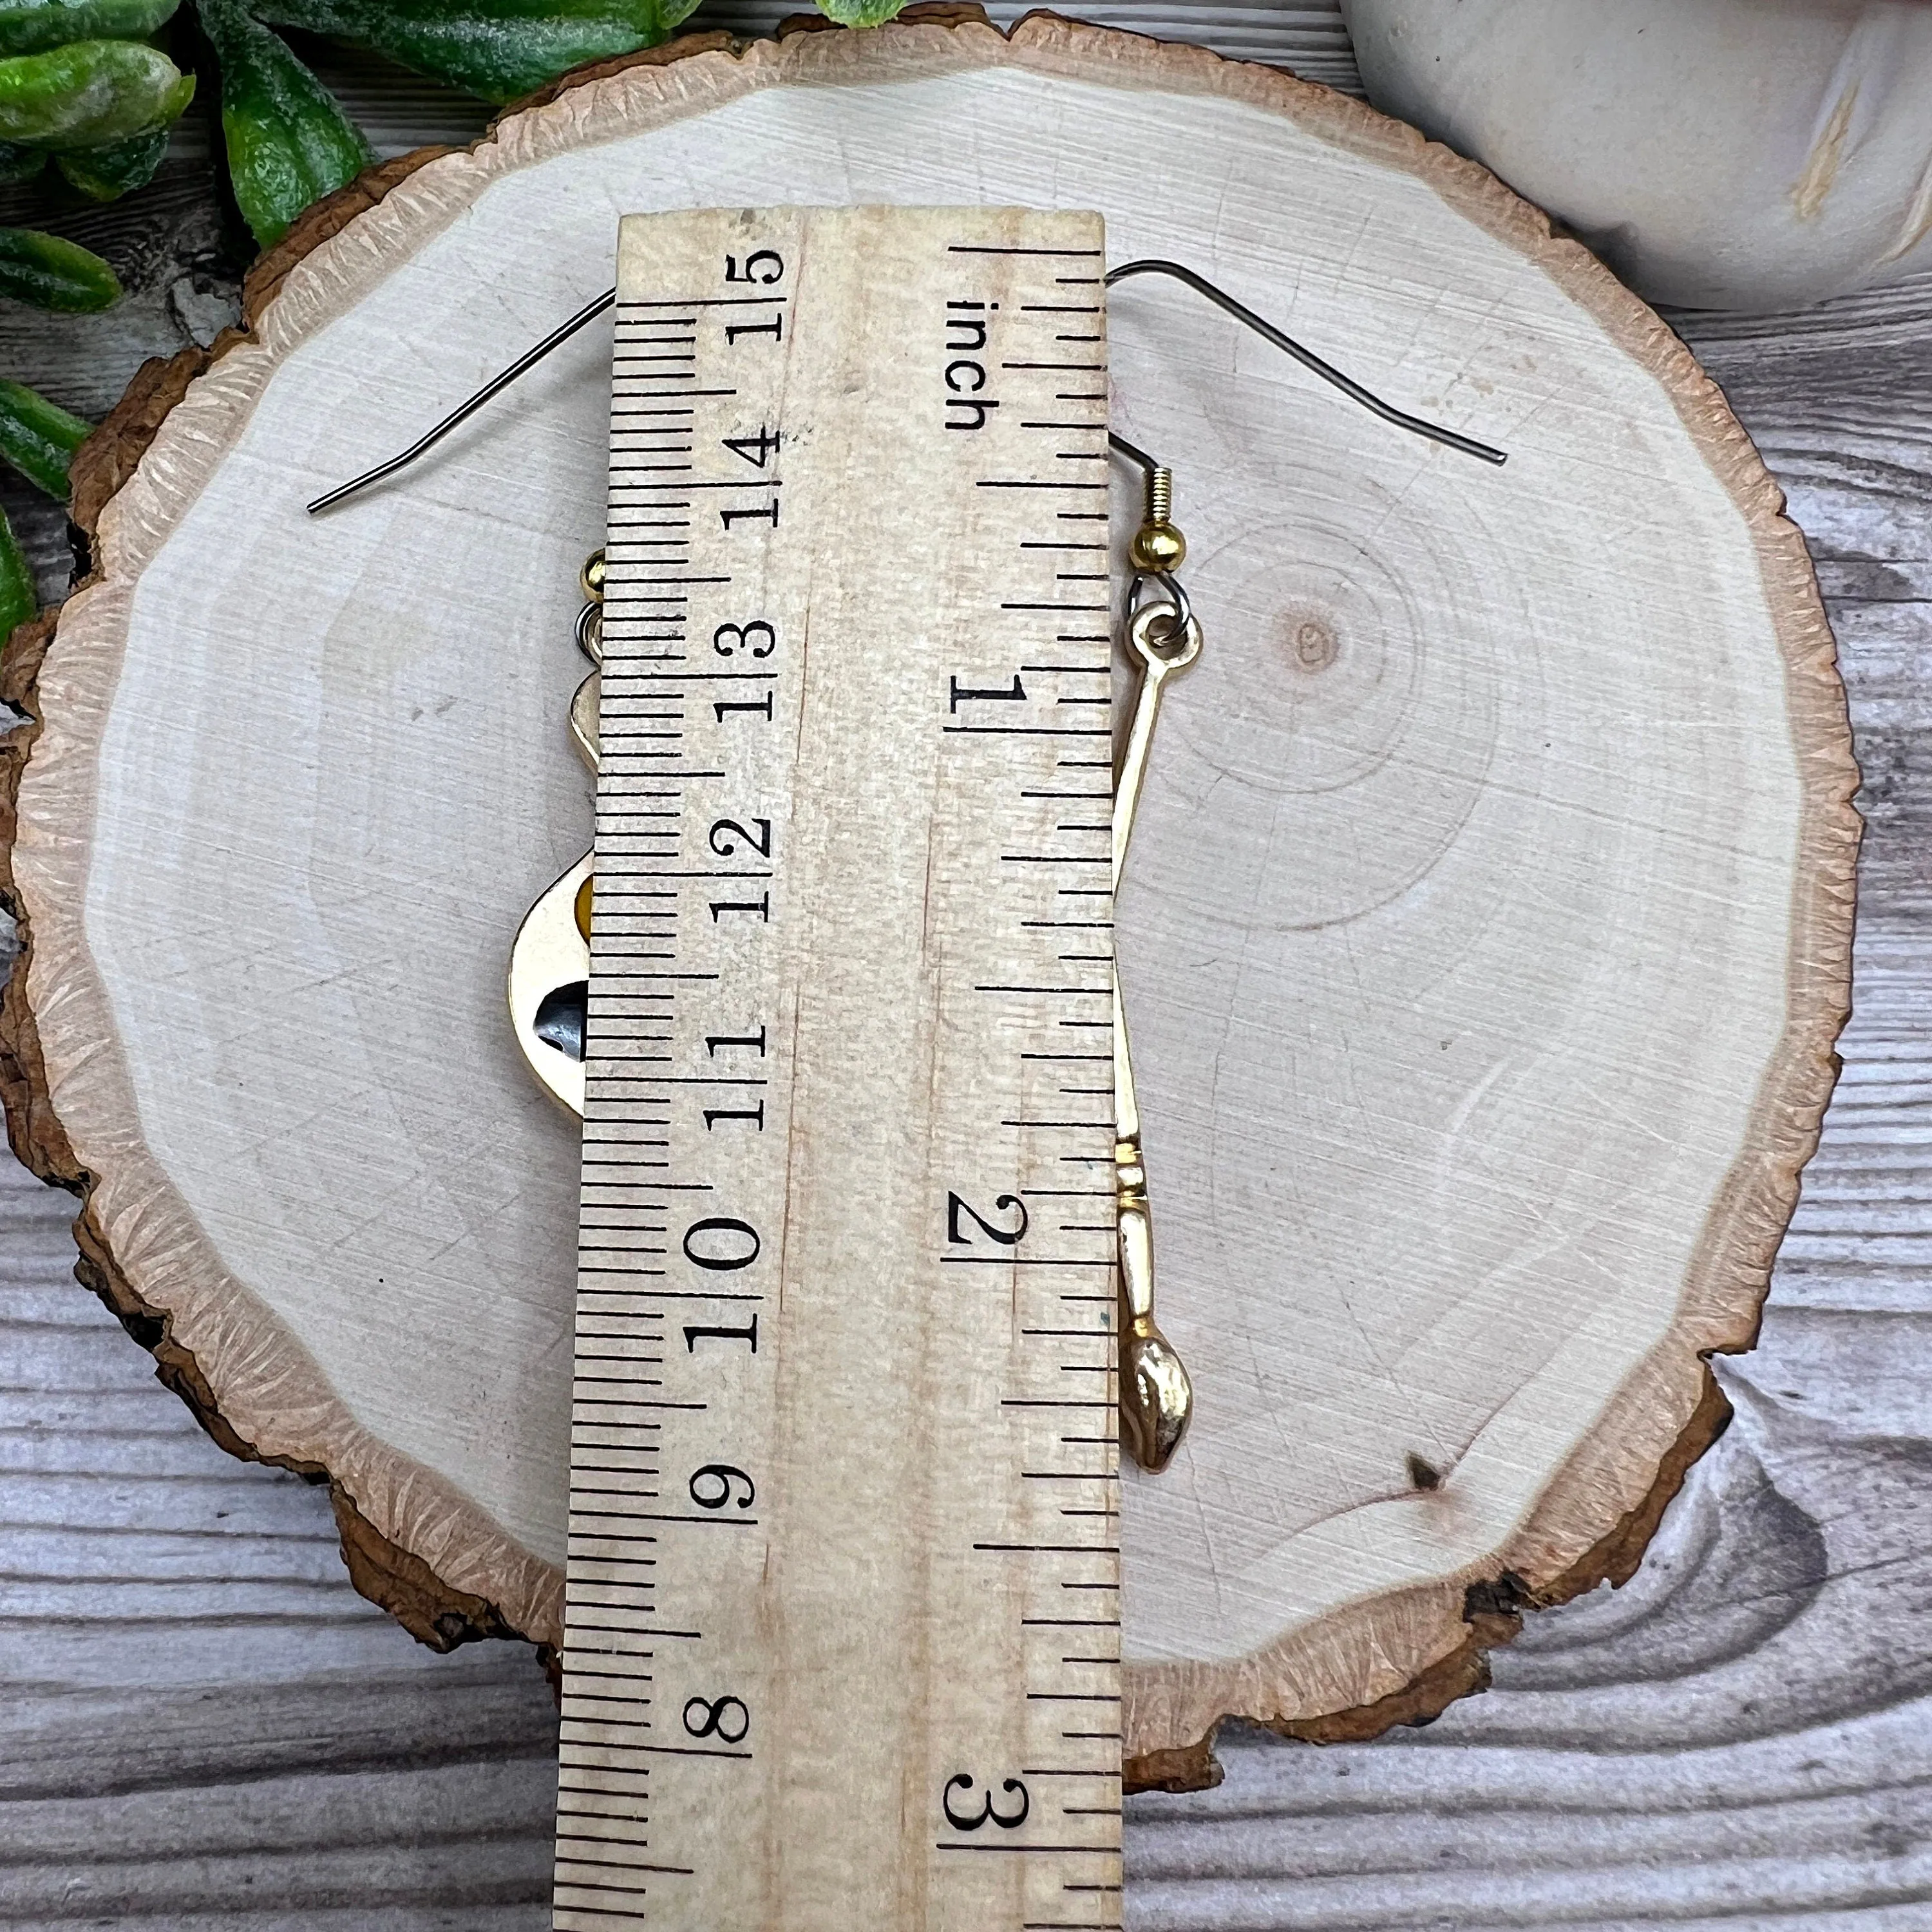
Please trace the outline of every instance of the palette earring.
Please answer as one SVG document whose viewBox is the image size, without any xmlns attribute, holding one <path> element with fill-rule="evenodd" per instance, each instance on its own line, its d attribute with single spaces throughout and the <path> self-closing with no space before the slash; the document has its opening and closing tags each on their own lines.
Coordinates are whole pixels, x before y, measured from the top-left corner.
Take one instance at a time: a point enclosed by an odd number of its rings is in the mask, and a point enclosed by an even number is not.
<svg viewBox="0 0 1932 1932">
<path fill-rule="evenodd" d="M 507 993 L 513 1031 L 527 1063 L 542 1086 L 572 1114 L 580 1118 L 584 1106 L 584 1037 L 587 1005 L 592 854 L 588 853 L 546 890 L 522 921 L 511 951 Z M 574 626 L 575 642 L 592 668 L 580 684 L 570 704 L 569 729 L 573 745 L 594 777 L 597 770 L 604 557 L 601 548 L 587 559 L 580 577 L 585 600 Z"/>
</svg>

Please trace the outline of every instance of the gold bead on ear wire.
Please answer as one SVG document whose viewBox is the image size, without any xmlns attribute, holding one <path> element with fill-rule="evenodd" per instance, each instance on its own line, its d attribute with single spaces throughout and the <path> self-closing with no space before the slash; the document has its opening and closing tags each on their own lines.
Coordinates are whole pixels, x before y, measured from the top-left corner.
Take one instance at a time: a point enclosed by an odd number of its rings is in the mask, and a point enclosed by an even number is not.
<svg viewBox="0 0 1932 1932">
<path fill-rule="evenodd" d="M 1174 572 L 1185 560 L 1187 547 L 1184 533 L 1171 521 L 1172 480 L 1171 470 L 1159 466 L 1147 472 L 1146 510 L 1143 523 L 1129 544 L 1129 560 L 1136 571 L 1155 576 Z"/>
</svg>

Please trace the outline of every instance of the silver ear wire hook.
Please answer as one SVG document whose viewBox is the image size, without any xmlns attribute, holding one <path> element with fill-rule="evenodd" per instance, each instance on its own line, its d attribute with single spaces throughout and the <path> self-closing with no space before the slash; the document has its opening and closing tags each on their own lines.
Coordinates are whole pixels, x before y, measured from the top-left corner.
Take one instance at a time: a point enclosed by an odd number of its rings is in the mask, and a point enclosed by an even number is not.
<svg viewBox="0 0 1932 1932">
<path fill-rule="evenodd" d="M 1507 462 L 1507 452 L 1396 407 L 1348 376 L 1202 276 L 1180 264 L 1160 258 L 1146 258 L 1127 262 L 1108 272 L 1103 278 L 1108 288 L 1133 276 L 1155 274 L 1176 280 L 1208 301 L 1372 413 L 1410 432 L 1498 466 Z M 1154 466 L 1150 458 L 1118 436 L 1112 439 L 1115 448 L 1149 470 Z"/>
<path fill-rule="evenodd" d="M 1103 280 L 1108 288 L 1136 275 L 1156 274 L 1173 278 L 1198 294 L 1370 412 L 1402 429 L 1499 466 L 1508 460 L 1506 452 L 1399 409 L 1355 381 L 1224 291 L 1184 266 L 1160 258 L 1143 258 L 1123 264 L 1107 272 Z M 1109 446 L 1142 470 L 1147 494 L 1147 517 L 1136 545 L 1172 525 L 1167 514 L 1172 473 L 1154 458 L 1125 437 L 1109 431 Z M 1130 594 L 1130 611 L 1144 578 L 1154 576 L 1173 598 L 1184 625 L 1192 615 L 1185 595 L 1169 570 L 1149 569 L 1137 558 L 1134 587 Z M 1185 544 L 1174 533 L 1180 551 L 1172 561 L 1174 568 L 1185 555 Z"/>
<path fill-rule="evenodd" d="M 466 400 L 404 452 L 308 503 L 308 514 L 316 515 L 409 466 L 515 380 L 615 303 L 616 292 L 614 287 L 597 297 Z"/>
</svg>

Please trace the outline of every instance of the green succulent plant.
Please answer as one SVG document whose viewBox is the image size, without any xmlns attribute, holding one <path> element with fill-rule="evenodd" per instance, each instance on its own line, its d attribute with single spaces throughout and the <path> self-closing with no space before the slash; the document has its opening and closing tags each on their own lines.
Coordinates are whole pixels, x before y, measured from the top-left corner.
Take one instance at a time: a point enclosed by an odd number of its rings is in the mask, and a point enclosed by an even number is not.
<svg viewBox="0 0 1932 1932">
<path fill-rule="evenodd" d="M 70 494 L 69 467 L 74 454 L 92 430 L 90 424 L 22 385 L 0 380 L 0 458 L 45 493 L 64 502 Z M 4 514 L 0 514 L 0 638 L 36 613 L 38 605 L 33 572 Z M 17 238 L 44 245 L 52 238 L 0 230 L 0 241 L 10 243 Z M 97 259 L 76 248 L 71 252 L 92 263 L 112 280 L 111 272 Z"/>
<path fill-rule="evenodd" d="M 670 38 L 698 0 L 0 0 L 0 183 L 28 181 L 51 163 L 70 185 L 95 200 L 110 200 L 146 184 L 161 163 L 170 128 L 196 93 L 196 76 L 182 72 L 162 44 L 179 7 L 197 19 L 215 69 L 229 171 L 240 209 L 259 243 L 270 246 L 309 202 L 345 184 L 374 158 L 368 142 L 276 29 L 289 28 L 356 46 L 493 103 L 509 102 L 580 64 L 649 47 Z M 820 0 L 826 14 L 848 25 L 874 25 L 896 13 L 903 0 Z"/>
<path fill-rule="evenodd" d="M 698 0 L 187 0 L 214 65 L 229 175 L 242 215 L 262 247 L 277 242 L 305 207 L 350 181 L 375 158 L 366 137 L 276 29 L 292 28 L 356 46 L 494 104 L 511 101 L 579 65 L 655 46 L 670 37 Z M 196 93 L 197 76 L 176 65 L 167 32 L 184 0 L 0 0 L 0 185 L 30 183 L 51 167 L 73 190 L 104 202 L 146 186 L 162 164 L 172 127 Z M 75 242 L 32 229 L 0 228 L 0 296 L 67 315 L 92 313 L 112 306 L 123 291 L 110 265 Z M 24 386 L 0 380 L 0 458 L 52 496 L 66 500 L 70 460 L 91 426 Z M 33 575 L 4 515 L 0 515 L 0 638 L 36 610 Z M 872 26 L 892 16 L 904 0 L 819 0 L 825 14 L 845 25 Z"/>
</svg>

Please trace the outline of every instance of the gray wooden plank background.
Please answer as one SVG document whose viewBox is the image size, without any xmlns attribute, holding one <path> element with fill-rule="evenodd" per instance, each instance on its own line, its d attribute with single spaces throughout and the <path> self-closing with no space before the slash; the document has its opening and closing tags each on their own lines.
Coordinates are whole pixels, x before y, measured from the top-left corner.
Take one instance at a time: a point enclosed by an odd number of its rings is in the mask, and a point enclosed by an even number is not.
<svg viewBox="0 0 1932 1932">
<path fill-rule="evenodd" d="M 1694 1474 L 1636 1580 L 1540 1617 L 1495 1662 L 1496 1687 L 1426 1729 L 1319 1750 L 1248 1733 L 1224 1742 L 1227 1781 L 1215 1792 L 1132 1802 L 1128 1921 L 1140 1928 L 1580 1928 L 1932 1929 L 1932 278 L 1776 319 L 1676 318 L 1784 482 L 1816 559 L 1841 646 L 1867 782 L 1856 1016 L 1844 1043 L 1846 1073 L 1780 1264 L 1760 1350 L 1721 1367 L 1738 1419 Z M 224 1456 L 152 1378 L 148 1360 L 70 1279 L 68 1202 L 14 1169 L 0 1173 L 0 1925 L 147 1932 L 535 1932 L 545 1924 L 555 1713 L 527 1652 L 502 1645 L 433 1658 L 349 1589 L 320 1492 Z M 208 122 L 185 127 L 160 184 L 128 206 L 57 208 L 51 223 L 114 258 L 132 292 L 122 310 L 81 321 L 0 314 L 0 369 L 91 415 L 105 410 L 140 357 L 208 337 L 230 315 L 246 238 L 212 188 Z M 1354 86 L 1346 38 L 1333 6 L 1161 3 L 1084 10 Z M 322 63 L 385 153 L 475 131 L 482 110 L 392 72 L 331 56 Z M 0 493 L 56 594 L 64 578 L 62 519 L 9 484 Z M 704 17 L 750 29 L 786 9 L 740 0 Z"/>
</svg>

